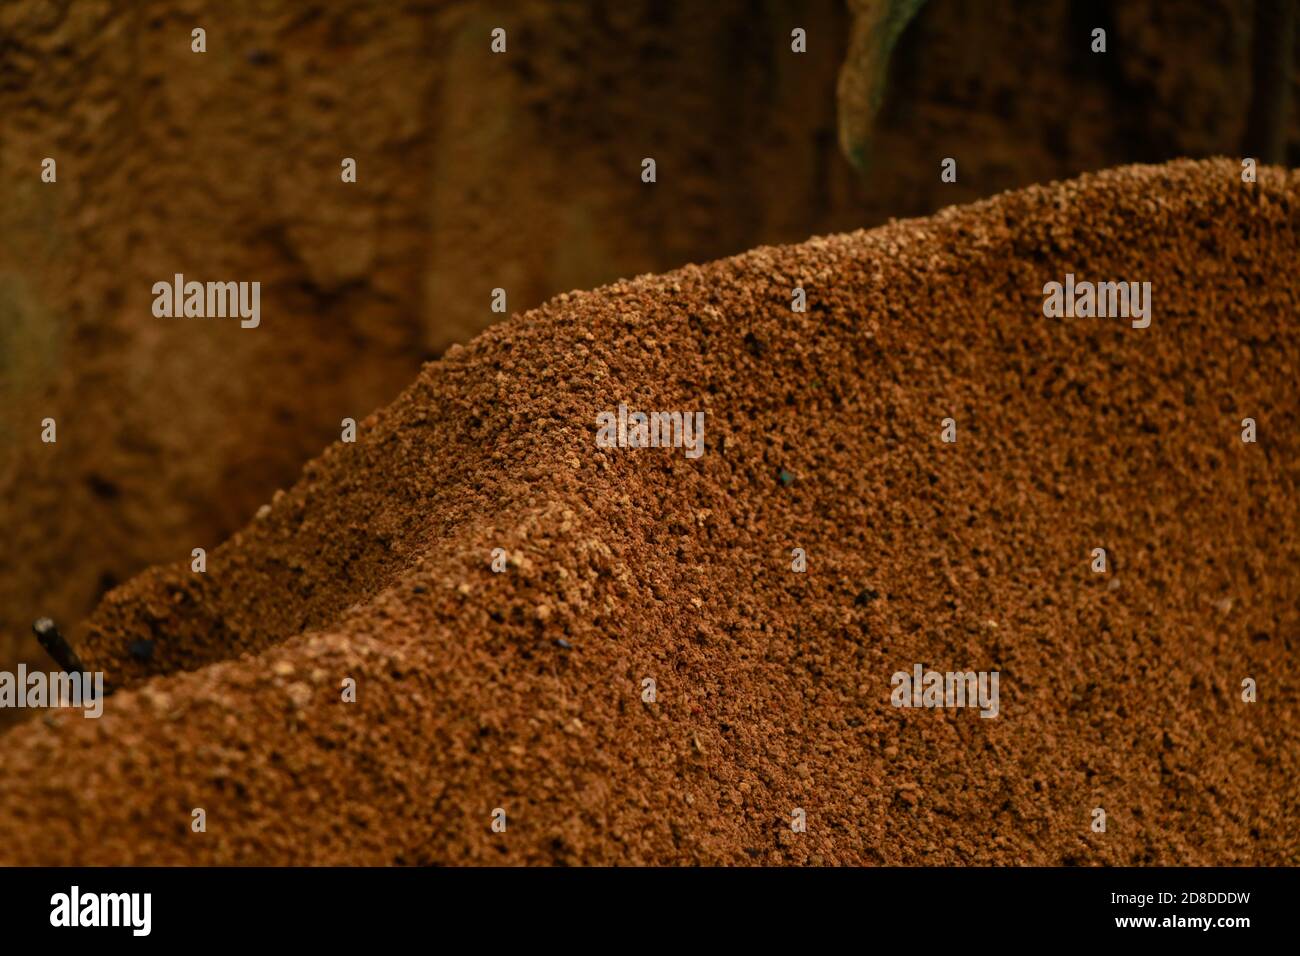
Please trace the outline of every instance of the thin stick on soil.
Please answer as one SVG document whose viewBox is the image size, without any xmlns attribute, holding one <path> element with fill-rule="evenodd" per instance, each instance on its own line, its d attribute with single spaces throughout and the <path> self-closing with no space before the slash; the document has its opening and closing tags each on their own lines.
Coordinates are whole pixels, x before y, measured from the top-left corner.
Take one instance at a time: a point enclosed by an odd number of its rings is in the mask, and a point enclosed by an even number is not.
<svg viewBox="0 0 1300 956">
<path fill-rule="evenodd" d="M 68 673 L 77 673 L 84 672 L 85 668 L 79 657 L 58 629 L 52 619 L 45 617 L 34 622 L 33 629 L 40 644 L 62 669 Z"/>
</svg>

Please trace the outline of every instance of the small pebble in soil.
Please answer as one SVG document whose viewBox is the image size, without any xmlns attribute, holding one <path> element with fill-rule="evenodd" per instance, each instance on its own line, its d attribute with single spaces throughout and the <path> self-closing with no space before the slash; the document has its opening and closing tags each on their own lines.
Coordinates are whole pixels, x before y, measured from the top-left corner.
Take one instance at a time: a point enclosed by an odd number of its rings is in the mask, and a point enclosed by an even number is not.
<svg viewBox="0 0 1300 956">
<path fill-rule="evenodd" d="M 565 639 L 561 638 L 555 641 L 555 645 L 565 650 L 572 649 L 573 645 Z"/>
<path fill-rule="evenodd" d="M 152 659 L 155 644 L 153 640 L 142 639 L 130 642 L 128 646 L 128 651 L 133 658 L 139 661 L 146 662 Z"/>
<path fill-rule="evenodd" d="M 312 693 L 310 687 L 306 684 L 302 682 L 294 682 L 286 688 L 287 694 L 294 706 L 300 710 L 305 709 L 310 702 L 312 697 Z"/>
<path fill-rule="evenodd" d="M 778 478 L 783 486 L 788 486 L 793 482 L 795 477 L 794 474 L 783 468 L 778 472 Z"/>
</svg>

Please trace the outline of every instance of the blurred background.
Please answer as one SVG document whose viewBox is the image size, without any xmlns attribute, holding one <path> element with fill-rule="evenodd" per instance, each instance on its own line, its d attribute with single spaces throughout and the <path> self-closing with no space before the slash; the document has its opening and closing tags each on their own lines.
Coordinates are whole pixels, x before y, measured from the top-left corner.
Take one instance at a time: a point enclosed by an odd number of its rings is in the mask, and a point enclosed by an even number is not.
<svg viewBox="0 0 1300 956">
<path fill-rule="evenodd" d="M 901 33 L 887 60 L 887 84 L 858 168 L 839 146 L 836 92 L 857 24 L 874 15 L 870 0 L 554 0 L 411 2 L 404 0 L 5 0 L 0 13 L 0 669 L 51 665 L 29 636 L 33 618 L 49 614 L 68 629 L 109 589 L 152 563 L 188 560 L 191 547 L 211 548 L 246 521 L 341 429 L 392 399 L 427 361 L 505 316 L 491 312 L 492 289 L 505 288 L 511 314 L 563 291 L 937 210 L 1017 187 L 1129 162 L 1268 152 L 1293 166 L 1299 154 L 1292 0 L 939 0 L 900 2 Z M 235 321 L 155 319 L 151 286 L 180 272 L 188 279 L 262 282 L 261 327 L 245 331 Z M 957 183 L 939 181 L 942 158 L 958 160 Z M 44 417 L 57 419 L 57 445 L 39 441 Z M 641 158 L 656 158 L 657 183 L 641 183 Z M 340 182 L 342 158 L 357 159 L 357 183 Z M 43 158 L 57 160 L 57 184 L 40 181 Z M 507 53 L 490 52 L 493 28 L 507 30 Z M 206 29 L 206 54 L 190 52 L 193 28 Z M 1107 53 L 1089 50 L 1096 27 L 1107 30 Z M 793 29 L 806 30 L 807 53 L 791 52 Z"/>
</svg>

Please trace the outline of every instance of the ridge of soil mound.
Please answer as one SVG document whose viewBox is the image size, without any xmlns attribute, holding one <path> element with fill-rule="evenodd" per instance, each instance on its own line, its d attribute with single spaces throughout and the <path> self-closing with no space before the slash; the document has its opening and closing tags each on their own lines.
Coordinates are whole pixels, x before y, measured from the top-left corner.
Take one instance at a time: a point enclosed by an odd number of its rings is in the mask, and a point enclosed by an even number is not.
<svg viewBox="0 0 1300 956">
<path fill-rule="evenodd" d="M 18 726 L 0 741 L 0 863 L 759 863 L 1300 864 L 1298 695 L 1293 677 L 1300 610 L 1296 421 L 1299 176 L 1269 167 L 1245 185 L 1236 160 L 1115 169 L 875 229 L 775 248 L 553 299 L 431 362 L 396 402 L 361 423 L 356 444 L 331 446 L 249 526 L 207 556 L 207 573 L 156 567 L 113 591 L 73 637 L 86 664 L 119 688 L 96 721 L 67 710 Z M 596 415 L 619 407 L 706 412 L 705 453 L 596 447 Z M 891 675 L 919 664 L 942 671 L 999 671 L 1001 712 L 891 707 Z M 1071 273 L 1081 280 L 1152 282 L 1150 328 L 1119 319 L 1043 317 L 1043 288 Z M 790 311 L 794 286 L 807 290 L 807 313 Z M 1106 548 L 1109 571 L 1090 570 L 1094 547 Z M 1258 422 L 1258 443 L 1241 441 L 1244 417 Z M 1242 679 L 1258 682 L 1258 703 L 1241 700 Z M 957 443 L 940 441 L 944 418 L 956 420 Z M 206 810 L 206 832 L 191 831 L 192 809 Z M 792 549 L 806 550 L 807 572 L 792 571 Z M 510 556 L 505 573 L 490 569 L 495 548 Z M 345 678 L 356 680 L 356 703 L 340 700 Z M 1091 831 L 1095 807 L 1106 810 L 1106 832 Z"/>
<path fill-rule="evenodd" d="M 216 0 L 107 0 L 91 3 L 9 0 L 1 4 L 0 314 L 0 672 L 45 660 L 28 627 L 36 617 L 81 621 L 110 590 L 149 567 L 224 541 L 352 419 L 390 402 L 429 359 L 504 317 L 489 308 L 493 288 L 507 289 L 511 309 L 526 310 L 563 291 L 856 228 L 1122 163 L 1237 154 L 1260 156 L 1265 145 L 1246 138 L 1255 110 L 1256 5 L 1235 0 L 1129 0 L 1092 15 L 1073 0 L 953 0 L 925 3 L 891 53 L 887 97 L 873 129 L 867 175 L 858 175 L 836 147 L 836 90 L 852 22 L 847 1 L 667 3 L 662 0 Z M 263 322 L 255 332 L 153 316 L 151 287 L 180 273 L 198 280 L 260 280 Z M 1096 56 L 1079 39 L 1102 25 L 1123 56 Z M 1300 163 L 1300 111 L 1290 111 L 1289 165 Z M 957 183 L 937 176 L 940 156 L 961 158 Z M 508 26 L 509 54 L 491 52 L 488 32 Z M 196 17 L 209 32 L 208 53 L 190 51 Z M 652 155 L 659 165 L 654 188 L 640 181 L 640 160 Z M 58 421 L 58 444 L 45 444 L 38 426 L 47 416 Z M 359 160 L 357 182 L 341 182 L 342 157 Z M 807 30 L 808 53 L 791 51 L 794 27 Z M 41 182 L 43 159 L 57 159 L 57 183 Z M 31 712 L 0 708 L 0 730 Z"/>
</svg>

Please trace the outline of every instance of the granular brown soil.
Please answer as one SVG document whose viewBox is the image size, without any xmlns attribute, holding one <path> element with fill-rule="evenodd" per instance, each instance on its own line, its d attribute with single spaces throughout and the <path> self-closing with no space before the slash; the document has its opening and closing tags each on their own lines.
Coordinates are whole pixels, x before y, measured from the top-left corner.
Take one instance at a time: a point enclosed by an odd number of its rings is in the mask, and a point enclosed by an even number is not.
<svg viewBox="0 0 1300 956">
<path fill-rule="evenodd" d="M 1252 100 L 1252 8 L 1236 0 L 930 0 L 893 50 L 885 105 L 873 124 L 868 171 L 859 176 L 836 146 L 836 88 L 852 28 L 846 1 L 477 0 L 8 0 L 0 4 L 0 640 L 0 671 L 42 659 L 28 627 L 43 614 L 65 623 L 86 617 L 105 592 L 150 566 L 217 545 L 339 432 L 340 422 L 391 402 L 423 363 L 505 316 L 490 311 L 491 289 L 506 288 L 510 312 L 530 308 L 564 291 L 881 222 L 1122 163 L 1260 152 L 1243 141 Z M 260 280 L 265 314 L 257 332 L 155 318 L 149 290 L 178 271 L 200 280 Z M 490 53 L 489 30 L 509 27 L 509 54 Z M 1300 162 L 1300 116 L 1289 122 L 1289 163 Z M 1107 28 L 1111 53 L 1091 54 L 1089 33 Z M 639 177 L 642 156 L 659 160 L 653 191 Z M 340 183 L 340 157 L 358 159 L 358 182 Z M 43 157 L 58 159 L 58 184 L 39 181 Z M 45 416 L 58 420 L 58 445 L 38 440 Z M 807 28 L 808 53 L 791 53 L 792 27 Z M 956 183 L 939 178 L 942 157 L 960 161 Z M 194 27 L 207 29 L 207 53 L 190 52 Z M 0 709 L 0 726 L 26 712 Z"/>
<path fill-rule="evenodd" d="M 1296 405 L 1300 174 L 1268 167 L 1246 185 L 1235 160 L 1120 168 L 910 220 L 557 297 L 431 362 L 396 402 L 362 422 L 356 444 L 332 446 L 240 533 L 209 553 L 207 573 L 157 567 L 110 593 L 73 642 L 119 688 L 97 721 L 64 710 L 14 728 L 0 745 L 0 863 L 381 863 L 1300 864 L 1300 716 L 1295 678 L 1300 576 Z M 705 454 L 694 461 L 675 449 L 598 449 L 595 416 L 618 407 L 706 411 Z M 1000 672 L 1000 714 L 891 707 L 890 674 L 914 666 Z M 1043 316 L 1043 285 L 1068 273 L 1096 281 L 1151 281 L 1153 322 Z M 807 289 L 807 313 L 790 311 L 793 286 Z M 1110 571 L 1090 570 L 1092 548 L 1106 548 Z M 1242 418 L 1258 422 L 1258 443 L 1241 441 Z M 940 442 L 943 418 L 956 420 L 957 443 Z M 806 549 L 807 572 L 791 571 L 792 549 Z M 206 810 L 207 832 L 191 832 L 191 811 Z M 505 573 L 490 570 L 494 548 L 510 555 Z M 1246 677 L 1258 682 L 1258 703 L 1241 700 Z M 356 680 L 356 703 L 340 700 L 344 678 Z M 791 831 L 794 809 L 807 812 L 807 832 Z M 1094 808 L 1106 811 L 1106 832 L 1091 830 Z"/>
</svg>

